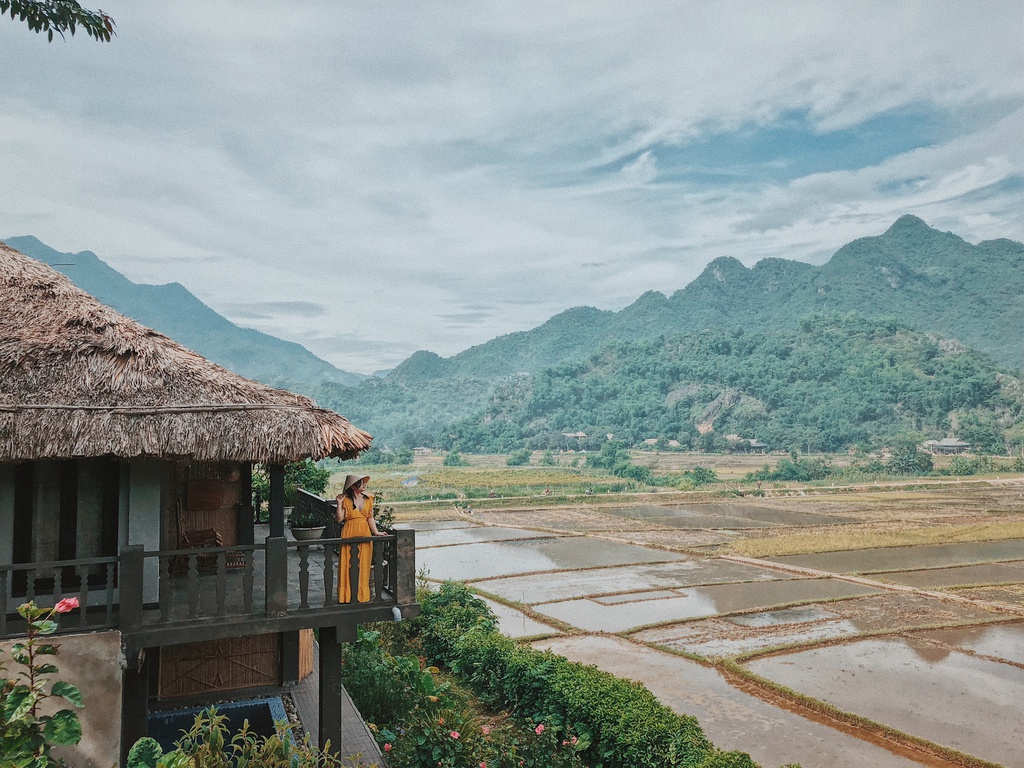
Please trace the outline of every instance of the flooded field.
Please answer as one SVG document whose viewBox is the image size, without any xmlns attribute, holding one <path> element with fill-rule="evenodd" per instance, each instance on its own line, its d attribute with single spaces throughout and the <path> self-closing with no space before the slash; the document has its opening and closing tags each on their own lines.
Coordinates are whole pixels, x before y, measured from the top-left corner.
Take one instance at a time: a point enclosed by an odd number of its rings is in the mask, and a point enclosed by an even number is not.
<svg viewBox="0 0 1024 768">
<path fill-rule="evenodd" d="M 533 644 L 646 684 L 667 706 L 697 717 L 717 745 L 749 751 L 766 768 L 797 761 L 805 768 L 1024 765 L 1024 713 L 1024 540 L 1012 539 L 888 547 L 752 559 L 715 556 L 716 547 L 741 539 L 866 527 L 881 533 L 937 524 L 963 526 L 1016 516 L 1024 507 L 1020 485 L 979 489 L 949 488 L 822 498 L 794 497 L 681 504 L 583 505 L 568 508 L 503 510 L 417 527 L 417 559 L 433 580 L 463 579 L 488 596 L 503 631 L 520 638 L 551 636 Z M 798 699 L 768 685 L 782 685 L 806 698 Z M 849 714 L 837 720 L 828 705 Z"/>
<path fill-rule="evenodd" d="M 946 747 L 1007 766 L 1024 767 L 1024 722 L 1019 704 L 1024 698 L 1024 668 L 962 652 L 918 636 L 857 641 L 758 660 L 747 664 L 751 670 L 799 692 Z"/>
</svg>

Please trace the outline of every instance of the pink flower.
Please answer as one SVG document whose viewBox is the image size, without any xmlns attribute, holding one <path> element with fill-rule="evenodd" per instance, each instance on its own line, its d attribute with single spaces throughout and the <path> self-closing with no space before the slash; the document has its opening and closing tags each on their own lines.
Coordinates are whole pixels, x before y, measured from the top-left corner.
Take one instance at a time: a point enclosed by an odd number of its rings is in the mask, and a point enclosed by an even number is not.
<svg viewBox="0 0 1024 768">
<path fill-rule="evenodd" d="M 451 731 L 450 733 L 450 737 L 455 740 L 458 740 L 460 737 L 460 733 L 456 731 Z"/>
<path fill-rule="evenodd" d="M 390 752 L 393 746 L 389 743 L 385 743 L 384 747 L 384 751 L 386 752 Z"/>
<path fill-rule="evenodd" d="M 546 727 L 542 724 L 538 724 L 536 728 L 534 729 L 536 734 L 539 735 L 543 733 Z"/>
<path fill-rule="evenodd" d="M 490 726 L 482 726 L 482 731 L 483 735 L 488 736 L 490 735 L 491 730 Z"/>
<path fill-rule="evenodd" d="M 67 613 L 79 607 L 79 600 L 75 597 L 68 598 L 65 598 L 59 601 L 53 609 L 56 613 L 61 614 Z"/>
<path fill-rule="evenodd" d="M 444 722 L 444 718 L 442 717 L 443 718 L 439 718 L 438 722 L 439 724 L 443 724 Z"/>
<path fill-rule="evenodd" d="M 479 768 L 487 768 L 487 766 L 485 761 L 483 761 L 479 764 Z"/>
</svg>

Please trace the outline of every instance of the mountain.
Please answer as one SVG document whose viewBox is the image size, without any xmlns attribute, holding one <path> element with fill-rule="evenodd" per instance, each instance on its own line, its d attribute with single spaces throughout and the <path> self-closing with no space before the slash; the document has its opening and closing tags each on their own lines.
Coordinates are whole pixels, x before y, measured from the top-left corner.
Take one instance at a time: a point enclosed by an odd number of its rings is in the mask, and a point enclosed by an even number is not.
<svg viewBox="0 0 1024 768">
<path fill-rule="evenodd" d="M 361 424 L 385 441 L 422 442 L 452 434 L 447 425 L 483 413 L 499 399 L 507 408 L 511 398 L 524 397 L 534 378 L 548 375 L 547 370 L 570 361 L 585 360 L 603 345 L 684 334 L 710 329 L 742 330 L 748 334 L 798 328 L 801 321 L 816 313 L 839 316 L 854 312 L 866 317 L 887 317 L 904 327 L 947 339 L 989 353 L 998 366 L 1024 368 L 1024 347 L 1018 335 L 1005 330 L 1024 326 L 1024 245 L 1010 240 L 994 240 L 972 245 L 956 235 L 933 229 L 916 216 L 902 216 L 882 235 L 859 239 L 839 249 L 827 263 L 819 266 L 778 258 L 765 259 L 748 268 L 733 257 L 714 259 L 693 282 L 669 296 L 651 290 L 617 313 L 584 306 L 566 310 L 533 330 L 504 335 L 445 359 L 426 350 L 414 354 L 381 380 L 354 388 L 325 385 L 315 394 L 318 400 L 347 414 L 359 412 Z M 512 442 L 529 433 L 499 419 L 497 423 Z M 579 411 L 572 432 L 602 421 Z M 537 423 L 535 435 L 549 427 L 546 423 Z M 499 442 L 492 435 L 482 439 L 492 446 Z"/>
<path fill-rule="evenodd" d="M 518 372 L 530 372 L 587 354 L 605 341 L 645 338 L 706 328 L 743 328 L 749 330 L 794 327 L 800 319 L 814 312 L 850 312 L 893 317 L 910 326 L 957 340 L 992 355 L 999 364 L 1024 369 L 1024 343 L 1004 329 L 1024 326 L 1024 244 L 1004 239 L 971 244 L 951 233 L 937 231 L 915 216 L 902 216 L 882 235 L 858 239 L 841 248 L 821 267 L 779 258 L 765 259 L 748 268 L 732 257 L 720 257 L 711 262 L 695 280 L 669 297 L 651 290 L 617 313 L 582 306 L 562 312 L 535 329 L 502 336 L 464 351 L 433 367 L 442 375 L 499 378 Z"/>
<path fill-rule="evenodd" d="M 648 340 L 612 342 L 586 358 L 565 363 L 496 387 L 484 408 L 442 431 L 440 446 L 466 451 L 505 452 L 524 446 L 538 449 L 567 447 L 566 433 L 585 432 L 591 440 L 570 439 L 568 447 L 598 448 L 609 432 L 630 445 L 651 438 L 677 439 L 683 446 L 724 451 L 728 433 L 757 439 L 777 448 L 837 452 L 851 447 L 876 448 L 902 433 L 917 432 L 939 439 L 954 431 L 977 449 L 1002 451 L 1007 441 L 1024 439 L 1024 380 L 1000 370 L 988 356 L 955 343 L 909 329 L 895 321 L 869 318 L 853 314 L 806 316 L 795 329 L 761 332 L 715 329 Z"/>
<path fill-rule="evenodd" d="M 179 283 L 160 285 L 135 284 L 88 251 L 73 254 L 58 252 L 32 236 L 10 237 L 5 241 L 10 247 L 47 264 L 66 275 L 79 287 L 120 312 L 164 334 L 222 366 L 239 374 L 271 385 L 306 390 L 326 381 L 353 387 L 366 377 L 343 371 L 314 355 L 299 344 L 282 340 L 255 330 L 237 326 L 204 304 Z"/>
</svg>

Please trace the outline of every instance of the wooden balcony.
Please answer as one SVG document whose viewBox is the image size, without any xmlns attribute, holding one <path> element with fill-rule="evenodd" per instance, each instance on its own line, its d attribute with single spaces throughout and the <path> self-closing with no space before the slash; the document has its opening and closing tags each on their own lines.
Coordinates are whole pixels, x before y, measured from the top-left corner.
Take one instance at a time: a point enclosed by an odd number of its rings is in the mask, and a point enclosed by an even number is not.
<svg viewBox="0 0 1024 768">
<path fill-rule="evenodd" d="M 142 546 L 126 546 L 117 557 L 0 566 L 0 638 L 24 635 L 24 625 L 13 609 L 30 598 L 42 605 L 51 605 L 63 597 L 77 596 L 83 609 L 61 619 L 60 632 L 77 632 L 116 627 L 124 634 L 126 651 L 227 637 L 317 627 L 350 625 L 417 615 L 419 609 L 415 601 L 415 548 L 413 531 L 397 531 L 392 535 L 354 539 L 323 539 L 307 542 L 291 541 L 283 537 L 268 537 L 263 544 L 147 552 Z M 351 549 L 350 583 L 358 583 L 358 545 L 371 542 L 373 552 L 369 602 L 339 603 L 337 592 L 338 550 Z"/>
</svg>

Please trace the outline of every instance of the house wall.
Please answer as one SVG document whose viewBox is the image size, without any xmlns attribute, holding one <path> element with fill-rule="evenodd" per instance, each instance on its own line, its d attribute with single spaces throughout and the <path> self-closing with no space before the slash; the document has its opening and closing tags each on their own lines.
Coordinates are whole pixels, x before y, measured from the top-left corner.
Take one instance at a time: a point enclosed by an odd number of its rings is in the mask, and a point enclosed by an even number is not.
<svg viewBox="0 0 1024 768">
<path fill-rule="evenodd" d="M 53 754 L 76 768 L 110 768 L 118 763 L 120 754 L 121 708 L 121 689 L 123 670 L 120 633 L 116 631 L 57 637 L 60 652 L 55 661 L 59 671 L 51 680 L 61 680 L 77 686 L 83 694 L 84 708 L 77 711 L 83 730 L 83 737 L 79 744 L 72 747 L 56 747 Z M 49 714 L 63 708 L 76 709 L 62 699 L 50 699 L 42 705 L 43 714 Z M 5 660 L 10 658 L 10 642 L 0 644 L 0 650 Z M 19 665 L 8 663 L 6 672 L 9 676 L 15 674 Z"/>
<path fill-rule="evenodd" d="M 154 460 L 132 460 L 129 467 L 127 544 L 141 544 L 148 550 L 159 550 L 161 546 L 161 483 L 166 463 Z M 143 598 L 145 602 L 156 602 L 159 596 L 158 575 L 158 563 L 155 558 L 148 558 L 145 564 Z"/>
<path fill-rule="evenodd" d="M 12 464 L 0 464 L 0 563 L 10 564 L 13 559 L 13 547 L 14 487 L 14 468 Z"/>
</svg>

